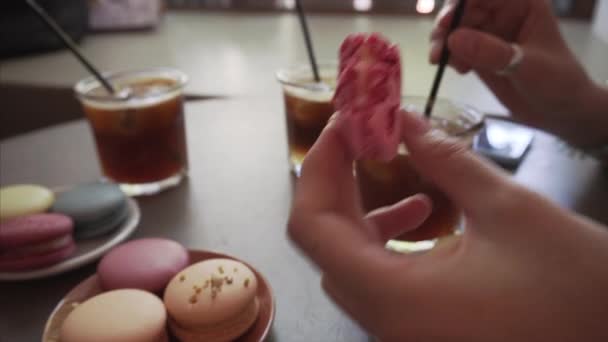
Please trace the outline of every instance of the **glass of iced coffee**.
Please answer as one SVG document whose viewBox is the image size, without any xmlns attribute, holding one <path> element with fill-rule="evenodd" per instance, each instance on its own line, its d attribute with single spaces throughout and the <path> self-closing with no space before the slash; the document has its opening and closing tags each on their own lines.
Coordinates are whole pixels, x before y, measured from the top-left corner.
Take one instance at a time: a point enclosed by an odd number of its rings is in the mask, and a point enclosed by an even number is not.
<svg viewBox="0 0 608 342">
<path fill-rule="evenodd" d="M 298 66 L 277 71 L 277 77 L 282 86 L 284 99 L 290 162 L 292 171 L 299 177 L 302 162 L 306 154 L 315 142 L 330 118 L 334 112 L 332 101 L 336 83 L 337 73 L 337 63 L 320 63 L 319 72 L 322 83 L 315 83 L 313 73 L 309 65 Z"/>
<path fill-rule="evenodd" d="M 77 83 L 75 90 L 87 117 L 95 139 L 99 160 L 105 177 L 109 180 L 118 183 L 127 194 L 135 196 L 158 193 L 164 189 L 178 185 L 187 172 L 187 154 L 184 115 L 183 88 L 187 81 L 187 76 L 180 71 L 163 68 L 111 73 L 104 75 L 116 90 L 116 94 L 110 95 L 95 78 L 87 78 Z"/>
<path fill-rule="evenodd" d="M 401 145 L 397 156 L 391 162 L 381 162 L 369 160 L 358 160 L 355 165 L 356 175 L 362 198 L 364 209 L 368 212 L 381 207 L 394 204 L 405 198 L 418 193 L 423 193 L 429 196 L 433 202 L 433 210 L 431 215 L 418 229 L 404 234 L 389 242 L 388 247 L 395 250 L 405 252 L 424 251 L 432 248 L 441 238 L 458 233 L 461 227 L 461 209 L 456 206 L 440 191 L 415 170 L 410 161 L 406 147 Z M 479 131 L 483 122 L 483 115 L 472 107 L 442 99 L 438 99 L 435 105 L 431 123 L 437 129 L 441 129 L 449 135 L 460 140 L 470 147 L 475 134 Z M 405 109 L 410 112 L 421 113 L 426 99 L 421 97 L 405 97 L 403 101 Z"/>
</svg>

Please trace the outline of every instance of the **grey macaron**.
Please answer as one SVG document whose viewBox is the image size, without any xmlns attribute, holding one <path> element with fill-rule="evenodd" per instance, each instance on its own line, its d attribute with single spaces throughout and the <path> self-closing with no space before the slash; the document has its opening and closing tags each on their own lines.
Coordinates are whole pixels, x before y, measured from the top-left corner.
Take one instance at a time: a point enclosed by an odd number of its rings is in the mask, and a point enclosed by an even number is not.
<svg viewBox="0 0 608 342">
<path fill-rule="evenodd" d="M 106 183 L 91 183 L 78 186 L 68 191 L 59 194 L 52 208 L 53 212 L 61 213 L 70 216 L 74 220 L 75 226 L 74 234 L 76 238 L 83 239 L 94 238 L 109 233 L 118 227 L 128 216 L 128 210 L 126 196 L 117 185 Z"/>
</svg>

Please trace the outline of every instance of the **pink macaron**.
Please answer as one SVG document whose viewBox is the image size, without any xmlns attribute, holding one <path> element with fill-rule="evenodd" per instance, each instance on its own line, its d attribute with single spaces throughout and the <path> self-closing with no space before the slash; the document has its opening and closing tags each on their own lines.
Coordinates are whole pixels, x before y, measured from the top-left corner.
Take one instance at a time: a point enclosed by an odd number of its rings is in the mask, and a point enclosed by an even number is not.
<svg viewBox="0 0 608 342">
<path fill-rule="evenodd" d="M 26 271 L 41 268 L 52 265 L 64 260 L 74 253 L 76 249 L 72 235 L 73 229 L 73 222 L 71 218 L 62 214 L 48 213 L 43 213 L 14 218 L 0 223 L 0 272 Z"/>
<path fill-rule="evenodd" d="M 97 272 L 101 286 L 105 290 L 111 290 L 125 288 L 138 289 L 160 294 L 172 278 L 189 264 L 189 255 L 187 250 L 177 242 L 170 240 L 158 238 L 145 238 L 131 241 L 113 249 L 103 258 L 98 266 Z"/>
</svg>

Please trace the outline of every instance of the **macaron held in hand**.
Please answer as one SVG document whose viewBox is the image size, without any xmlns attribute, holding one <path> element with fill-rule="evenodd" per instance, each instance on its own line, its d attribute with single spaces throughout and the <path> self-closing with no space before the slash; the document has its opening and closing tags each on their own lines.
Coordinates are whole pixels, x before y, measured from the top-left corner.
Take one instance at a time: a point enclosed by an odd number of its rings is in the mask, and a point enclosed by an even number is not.
<svg viewBox="0 0 608 342">
<path fill-rule="evenodd" d="M 399 48 L 391 44 L 378 33 L 368 35 L 364 34 L 351 34 L 345 39 L 340 48 L 340 58 L 338 83 L 333 100 L 334 105 L 338 113 L 336 123 L 356 160 L 361 158 L 388 161 L 395 157 L 400 141 L 401 117 L 399 113 L 401 101 L 401 66 Z"/>
</svg>

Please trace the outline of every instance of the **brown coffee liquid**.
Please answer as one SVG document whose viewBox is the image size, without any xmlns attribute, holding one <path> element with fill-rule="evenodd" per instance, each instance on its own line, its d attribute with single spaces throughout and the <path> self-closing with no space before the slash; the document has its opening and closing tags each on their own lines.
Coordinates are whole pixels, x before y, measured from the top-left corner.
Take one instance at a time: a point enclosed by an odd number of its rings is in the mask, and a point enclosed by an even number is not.
<svg viewBox="0 0 608 342">
<path fill-rule="evenodd" d="M 423 179 L 412 166 L 407 155 L 399 154 L 395 159 L 388 163 L 366 160 L 356 162 L 356 175 L 362 198 L 364 209 L 368 212 L 378 208 L 394 204 L 410 196 L 420 193 L 424 193 L 432 199 L 433 209 L 431 216 L 416 230 L 404 234 L 394 239 L 405 241 L 421 241 L 434 239 L 443 236 L 453 234 L 458 224 L 460 217 L 460 212 L 445 195 Z"/>
<path fill-rule="evenodd" d="M 294 163 L 301 163 L 308 151 L 314 144 L 334 112 L 334 107 L 330 100 L 325 102 L 317 101 L 313 101 L 294 96 L 285 92 L 284 97 L 289 146 L 292 159 Z"/>
<path fill-rule="evenodd" d="M 186 166 L 187 162 L 185 128 L 182 96 L 177 96 L 162 102 L 145 107 L 124 109 L 106 109 L 84 104 L 84 109 L 91 125 L 96 142 L 98 153 L 102 167 L 106 176 L 117 182 L 124 183 L 146 183 L 159 181 L 170 177 L 182 171 Z M 134 96 L 152 96 L 156 94 L 161 94 L 169 88 L 175 85 L 174 81 L 166 79 L 145 79 L 129 85 Z"/>
</svg>

